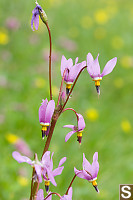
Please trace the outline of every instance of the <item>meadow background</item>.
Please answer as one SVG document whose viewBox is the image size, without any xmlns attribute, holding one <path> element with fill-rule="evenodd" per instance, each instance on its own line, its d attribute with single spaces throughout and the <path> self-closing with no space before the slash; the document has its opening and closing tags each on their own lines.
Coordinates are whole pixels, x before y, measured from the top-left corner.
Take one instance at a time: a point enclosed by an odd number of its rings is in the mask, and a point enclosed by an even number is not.
<svg viewBox="0 0 133 200">
<path fill-rule="evenodd" d="M 71 57 L 73 60 L 78 56 L 80 61 L 86 60 L 86 56 L 90 51 L 95 58 L 100 53 L 99 60 L 102 70 L 106 62 L 116 56 L 118 60 L 116 67 L 110 75 L 104 77 L 101 83 L 101 94 L 98 100 L 95 87 L 88 73 L 84 71 L 78 81 L 71 98 L 67 106 L 73 108 L 84 116 L 86 123 L 81 148 L 77 143 L 75 134 L 66 144 L 64 140 L 69 129 L 62 129 L 63 125 L 76 123 L 75 115 L 70 111 L 63 113 L 58 122 L 50 146 L 50 150 L 55 152 L 53 159 L 56 168 L 59 161 L 63 156 L 67 156 L 67 160 L 62 176 L 55 177 L 58 187 L 50 186 L 50 190 L 59 192 L 63 195 L 74 174 L 73 170 L 74 166 L 78 169 L 82 169 L 82 155 L 83 151 L 91 163 L 94 152 L 99 151 L 99 156 L 100 170 L 98 176 L 98 183 L 100 194 L 97 194 L 91 184 L 84 180 L 77 178 L 73 185 L 73 199 L 76 200 L 106 200 L 104 199 L 113 200 L 118 199 L 119 193 L 119 184 L 133 184 L 133 116 L 132 112 L 133 108 L 133 1 L 129 0 L 42 0 L 37 1 L 47 13 L 52 34 L 53 48 L 53 60 L 52 64 L 53 70 L 53 90 L 54 100 L 57 101 L 58 94 L 58 90 L 61 81 L 60 68 L 61 56 L 65 55 L 67 59 Z M 30 182 L 32 171 L 31 167 L 26 164 L 18 164 L 12 157 L 12 152 L 16 150 L 17 142 L 23 139 L 29 146 L 32 152 L 37 152 L 40 158 L 45 142 L 41 138 L 41 129 L 38 117 L 38 109 L 43 98 L 49 98 L 48 75 L 48 58 L 49 44 L 47 31 L 45 26 L 40 22 L 39 30 L 33 32 L 30 27 L 30 22 L 35 4 L 32 0 L 24 1 L 10 0 L 2 0 L 0 3 L 0 165 L 0 200 L 24 200 L 29 198 L 30 190 Z M 39 187 L 44 188 L 44 182 Z M 52 199 L 58 199 L 56 196 Z"/>
</svg>

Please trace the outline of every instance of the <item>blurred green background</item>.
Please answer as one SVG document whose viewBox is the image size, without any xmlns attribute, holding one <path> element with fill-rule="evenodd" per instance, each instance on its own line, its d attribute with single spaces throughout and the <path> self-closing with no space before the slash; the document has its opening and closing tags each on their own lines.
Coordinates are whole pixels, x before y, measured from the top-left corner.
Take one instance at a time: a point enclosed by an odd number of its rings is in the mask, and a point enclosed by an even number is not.
<svg viewBox="0 0 133 200">
<path fill-rule="evenodd" d="M 63 140 L 70 129 L 62 129 L 63 125 L 70 124 L 76 124 L 76 119 L 74 114 L 70 111 L 63 113 L 58 122 L 50 146 L 50 150 L 55 152 L 53 159 L 55 168 L 58 166 L 58 162 L 64 156 L 68 157 L 62 175 L 55 178 L 58 185 L 57 188 L 51 185 L 50 190 L 59 192 L 63 196 L 74 174 L 73 170 L 74 166 L 78 169 L 82 169 L 82 154 L 85 153 L 87 159 L 91 162 L 94 152 L 99 151 L 99 156 L 100 170 L 98 176 L 98 183 L 100 194 L 97 194 L 91 184 L 84 180 L 77 178 L 73 185 L 73 200 L 79 200 L 94 199 L 111 200 L 118 199 L 119 195 L 119 184 L 133 184 L 133 117 L 132 113 L 133 107 L 133 2 L 130 0 L 94 0 L 40 0 L 38 2 L 47 13 L 52 34 L 53 48 L 53 60 L 52 64 L 53 70 L 53 90 L 54 100 L 57 101 L 58 94 L 58 90 L 61 81 L 60 68 L 61 56 L 65 55 L 67 59 L 71 57 L 74 61 L 79 56 L 79 62 L 86 60 L 86 56 L 90 51 L 95 58 L 100 53 L 99 59 L 101 70 L 105 66 L 106 62 L 116 56 L 118 60 L 116 67 L 110 75 L 104 77 L 101 83 L 101 94 L 98 100 L 94 84 L 85 70 L 80 77 L 67 107 L 73 107 L 76 111 L 84 116 L 86 123 L 81 148 L 76 141 L 76 135 L 73 135 L 67 143 Z M 39 30 L 33 32 L 30 27 L 30 22 L 35 5 L 34 1 L 1 0 L 0 3 L 0 126 L 0 161 L 1 165 L 0 170 L 0 199 L 5 200 L 25 200 L 29 198 L 30 190 L 30 183 L 32 171 L 31 167 L 26 164 L 18 164 L 12 157 L 12 153 L 16 148 L 17 141 L 23 139 L 29 146 L 32 152 L 36 152 L 40 158 L 45 142 L 41 138 L 41 129 L 38 117 L 38 109 L 42 100 L 49 97 L 48 74 L 48 60 L 49 42 L 46 27 L 40 22 Z M 39 186 L 44 189 L 44 182 Z M 60 199 L 54 196 L 53 199 Z"/>
</svg>

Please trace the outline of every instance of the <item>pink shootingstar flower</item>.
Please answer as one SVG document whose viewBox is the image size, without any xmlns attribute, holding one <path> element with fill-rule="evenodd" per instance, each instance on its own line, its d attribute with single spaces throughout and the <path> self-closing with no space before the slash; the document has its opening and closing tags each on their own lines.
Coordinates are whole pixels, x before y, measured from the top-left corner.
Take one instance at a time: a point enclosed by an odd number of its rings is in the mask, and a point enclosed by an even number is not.
<svg viewBox="0 0 133 200">
<path fill-rule="evenodd" d="M 36 2 L 36 6 L 33 10 L 32 12 L 33 16 L 32 14 L 31 25 L 31 27 L 34 32 L 33 26 L 33 22 L 36 30 L 37 30 L 39 25 L 39 11 L 43 12 L 42 11 L 42 9 L 40 5 Z"/>
<path fill-rule="evenodd" d="M 83 170 L 78 170 L 75 168 L 74 167 L 75 174 L 79 177 L 83 179 L 85 179 L 92 183 L 92 184 L 97 192 L 99 192 L 97 185 L 96 179 L 97 181 L 97 176 L 99 169 L 98 156 L 98 152 L 95 152 L 93 156 L 93 161 L 92 166 L 89 162 L 85 157 L 84 152 L 83 155 Z"/>
<path fill-rule="evenodd" d="M 47 136 L 49 132 L 50 124 L 52 116 L 54 112 L 55 107 L 55 103 L 54 100 L 50 100 L 49 103 L 46 97 L 46 99 L 41 101 L 44 101 L 40 104 L 42 104 L 39 109 L 39 118 L 40 124 L 42 127 L 42 137 L 43 139 L 45 135 Z"/>
<path fill-rule="evenodd" d="M 15 151 L 12 153 L 13 158 L 18 162 L 20 163 L 25 162 L 27 163 L 33 167 L 34 167 L 36 172 L 37 176 L 36 178 L 35 176 L 34 178 L 36 182 L 38 176 L 39 183 L 40 182 L 42 182 L 41 171 L 42 164 L 41 163 L 38 159 L 37 156 L 37 154 L 35 154 L 35 160 L 32 161 L 31 159 L 26 156 L 22 156 L 19 152 Z"/>
<path fill-rule="evenodd" d="M 62 127 L 64 128 L 65 127 L 70 128 L 73 130 L 67 134 L 65 138 L 65 142 L 67 142 L 70 137 L 75 133 L 77 132 L 77 140 L 79 143 L 80 144 L 81 144 L 82 136 L 83 129 L 85 128 L 85 123 L 84 119 L 82 115 L 77 113 L 78 119 L 78 126 L 70 125 L 66 125 Z"/>
<path fill-rule="evenodd" d="M 54 186 L 58 186 L 57 185 L 55 181 L 54 177 L 61 174 L 63 169 L 64 169 L 64 166 L 61 165 L 66 161 L 66 157 L 63 157 L 60 161 L 58 166 L 59 167 L 53 170 L 53 162 L 52 158 L 54 153 L 53 152 L 50 159 L 50 151 L 47 151 L 43 156 L 41 162 L 41 163 L 43 166 L 42 174 L 45 181 L 45 188 L 48 193 L 50 182 L 51 180 L 51 182 Z"/>
<path fill-rule="evenodd" d="M 77 63 L 78 61 L 78 56 L 75 60 L 75 65 L 73 65 L 73 62 L 71 58 L 67 60 L 63 54 L 61 61 L 61 76 L 63 77 L 64 70 L 66 69 L 64 80 L 66 84 L 66 92 L 67 96 L 69 93 L 69 89 L 70 91 L 71 86 L 76 78 L 81 69 L 86 65 L 86 61 L 80 62 L 82 63 Z"/>
<path fill-rule="evenodd" d="M 52 157 L 54 153 L 52 153 L 51 159 L 50 156 L 50 151 L 46 151 L 44 155 L 43 156 L 41 161 L 38 160 L 37 155 L 36 153 L 35 156 L 35 160 L 32 161 L 31 159 L 25 156 L 22 156 L 19 152 L 15 151 L 12 154 L 13 158 L 20 163 L 25 162 L 34 167 L 37 175 L 38 176 L 36 177 L 34 177 L 35 181 L 37 181 L 37 178 L 38 177 L 38 179 L 40 183 L 42 182 L 42 178 L 41 175 L 43 175 L 43 179 L 44 177 L 46 191 L 50 190 L 49 189 L 50 180 L 55 187 L 57 185 L 55 181 L 54 177 L 61 174 L 63 169 L 64 169 L 63 163 L 66 161 L 66 157 L 64 157 L 61 159 L 57 168 L 53 170 L 53 162 Z"/>
<path fill-rule="evenodd" d="M 114 58 L 107 62 L 107 63 L 104 68 L 102 73 L 100 73 L 100 67 L 98 59 L 99 55 L 99 53 L 96 59 L 94 60 L 92 55 L 90 54 L 92 53 L 88 53 L 87 58 L 87 69 L 89 74 L 95 83 L 96 89 L 98 94 L 100 94 L 100 82 L 102 79 L 102 77 L 110 73 L 111 73 L 115 66 L 117 61 L 117 57 Z"/>
</svg>

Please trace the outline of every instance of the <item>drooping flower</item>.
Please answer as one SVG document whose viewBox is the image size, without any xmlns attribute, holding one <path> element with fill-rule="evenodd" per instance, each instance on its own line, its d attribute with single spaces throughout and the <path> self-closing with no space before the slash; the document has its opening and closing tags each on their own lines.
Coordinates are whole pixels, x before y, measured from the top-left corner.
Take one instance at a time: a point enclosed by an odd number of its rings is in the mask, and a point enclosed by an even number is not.
<svg viewBox="0 0 133 200">
<path fill-rule="evenodd" d="M 33 26 L 33 22 L 36 30 L 37 30 L 39 25 L 39 11 L 43 11 L 42 10 L 41 6 L 37 3 L 36 2 L 36 6 L 33 10 L 32 12 L 33 16 L 32 14 L 31 25 L 31 27 L 34 32 Z"/>
<path fill-rule="evenodd" d="M 63 54 L 61 61 L 61 74 L 63 78 L 64 69 L 65 70 L 66 70 L 64 78 L 64 80 L 66 84 L 66 93 L 69 94 L 69 89 L 70 91 L 71 86 L 76 78 L 81 69 L 86 65 L 86 61 L 80 62 L 82 63 L 77 63 L 78 61 L 78 56 L 75 60 L 75 65 L 73 65 L 73 62 L 71 58 L 67 60 Z"/>
<path fill-rule="evenodd" d="M 25 156 L 22 156 L 19 152 L 15 151 L 12 154 L 13 158 L 20 163 L 25 162 L 32 166 L 34 169 L 35 167 L 36 175 L 38 176 L 34 177 L 35 181 L 37 181 L 37 177 L 40 183 L 42 182 L 42 178 L 41 175 L 43 176 L 45 183 L 45 187 L 47 192 L 49 190 L 49 186 L 50 182 L 50 180 L 52 184 L 56 186 L 57 185 L 55 181 L 54 177 L 61 174 L 63 169 L 64 169 L 63 163 L 66 161 L 66 157 L 64 157 L 61 159 L 57 168 L 53 170 L 53 162 L 52 158 L 53 156 L 53 152 L 51 158 L 50 157 L 50 151 L 46 151 L 41 160 L 41 161 L 38 160 L 37 155 L 36 153 L 35 155 L 35 159 L 33 161 L 29 158 Z"/>
<path fill-rule="evenodd" d="M 54 100 L 50 100 L 48 103 L 47 97 L 45 100 L 41 100 L 43 101 L 42 104 L 39 109 L 39 118 L 40 124 L 42 127 L 42 137 L 43 139 L 45 135 L 47 136 L 49 132 L 49 129 L 52 116 L 54 112 L 55 107 L 55 103 Z"/>
<path fill-rule="evenodd" d="M 65 142 L 67 142 L 70 137 L 75 133 L 77 133 L 77 140 L 79 143 L 80 144 L 81 144 L 82 136 L 83 129 L 85 128 L 85 123 L 84 119 L 82 115 L 77 113 L 78 119 L 78 126 L 70 125 L 66 125 L 62 127 L 64 128 L 65 127 L 70 128 L 73 130 L 67 134 L 65 138 Z"/>
<path fill-rule="evenodd" d="M 115 66 L 117 61 L 117 57 L 114 58 L 107 62 L 107 63 L 104 68 L 102 73 L 100 73 L 100 67 L 98 59 L 99 55 L 99 53 L 96 59 L 94 60 L 92 55 L 90 54 L 92 53 L 88 53 L 87 58 L 87 69 L 89 74 L 95 83 L 96 89 L 98 94 L 100 94 L 100 82 L 102 79 L 102 77 L 110 73 L 111 73 Z"/>
<path fill-rule="evenodd" d="M 57 168 L 53 170 L 53 162 L 52 158 L 54 153 L 53 152 L 50 159 L 50 151 L 47 151 L 43 156 L 41 162 L 41 163 L 43 166 L 42 174 L 45 181 L 45 188 L 48 193 L 49 190 L 50 180 L 51 182 L 55 187 L 57 185 L 55 181 L 54 177 L 61 174 L 63 169 L 64 169 L 64 166 L 62 166 L 65 161 L 66 161 L 66 157 L 64 157 L 61 159 Z"/>
<path fill-rule="evenodd" d="M 97 192 L 99 192 L 97 185 L 96 179 L 97 181 L 97 176 L 99 169 L 98 156 L 98 152 L 95 152 L 93 156 L 93 161 L 92 166 L 89 162 L 85 157 L 84 152 L 83 155 L 83 170 L 78 170 L 75 168 L 74 167 L 75 174 L 79 177 L 83 179 L 85 179 L 92 183 L 92 184 Z"/>
<path fill-rule="evenodd" d="M 33 26 L 33 22 L 36 30 L 37 30 L 39 25 L 39 15 L 40 17 L 44 24 L 45 23 L 46 25 L 48 18 L 47 20 L 47 16 L 45 12 L 37 2 L 36 0 L 35 4 L 36 2 L 36 7 L 35 7 L 32 12 L 33 16 L 32 14 L 31 25 L 31 27 L 34 32 Z"/>
</svg>

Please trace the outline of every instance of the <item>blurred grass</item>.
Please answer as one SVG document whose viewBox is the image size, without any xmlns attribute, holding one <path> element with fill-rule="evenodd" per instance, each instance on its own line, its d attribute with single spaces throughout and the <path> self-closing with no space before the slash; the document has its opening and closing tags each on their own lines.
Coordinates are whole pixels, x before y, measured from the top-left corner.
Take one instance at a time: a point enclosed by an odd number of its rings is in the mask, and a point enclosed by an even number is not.
<svg viewBox="0 0 133 200">
<path fill-rule="evenodd" d="M 100 194 L 96 194 L 92 186 L 86 181 L 78 178 L 73 185 L 73 199 L 79 200 L 90 199 L 107 199 L 109 200 L 118 199 L 119 193 L 119 184 L 132 184 L 133 164 L 133 151 L 132 138 L 133 118 L 132 113 L 133 105 L 132 101 L 133 95 L 132 87 L 133 83 L 133 2 L 129 0 L 120 0 L 116 1 L 112 0 L 72 0 L 52 0 L 44 1 L 40 0 L 39 2 L 45 10 L 48 16 L 52 34 L 54 52 L 58 54 L 56 62 L 52 62 L 53 70 L 53 83 L 55 90 L 55 94 L 54 98 L 57 102 L 57 96 L 56 87 L 58 88 L 61 80 L 60 71 L 60 62 L 62 54 L 73 59 L 78 56 L 80 61 L 85 60 L 88 52 L 91 52 L 95 58 L 100 52 L 99 61 L 102 69 L 108 60 L 117 56 L 118 62 L 113 72 L 108 76 L 103 78 L 101 85 L 101 94 L 98 101 L 94 85 L 87 72 L 82 74 L 76 86 L 68 106 L 73 108 L 79 113 L 85 116 L 86 128 L 84 132 L 82 144 L 80 149 L 74 135 L 67 143 L 63 141 L 68 130 L 61 128 L 64 124 L 75 123 L 75 116 L 69 111 L 62 115 L 57 124 L 51 143 L 50 150 L 55 152 L 53 159 L 56 167 L 60 158 L 67 155 L 67 161 L 62 176 L 56 177 L 58 187 L 56 188 L 51 185 L 51 190 L 59 192 L 63 195 L 73 175 L 73 166 L 80 170 L 82 166 L 82 153 L 84 152 L 90 162 L 95 151 L 99 151 L 99 156 L 100 170 L 98 176 L 98 182 Z M 24 139 L 29 145 L 33 152 L 37 152 L 40 157 L 43 149 L 44 141 L 41 140 L 40 126 L 38 120 L 38 109 L 43 98 L 49 97 L 48 86 L 48 68 L 47 70 L 48 63 L 43 54 L 49 47 L 47 30 L 41 23 L 38 31 L 32 32 L 30 26 L 31 12 L 35 6 L 34 1 L 12 1 L 6 0 L 0 2 L 0 31 L 4 36 L 1 35 L 0 40 L 0 111 L 0 140 L 1 156 L 0 199 L 4 200 L 7 199 L 28 199 L 30 191 L 31 168 L 25 164 L 19 165 L 11 156 L 14 147 L 6 141 L 5 135 L 10 132 Z M 18 172 L 21 166 L 25 166 L 28 171 L 28 183 L 24 186 L 18 177 Z M 13 17 L 21 23 L 17 30 L 11 30 L 7 25 L 7 20 Z M 61 38 L 73 40 L 76 47 L 69 50 L 62 45 Z M 86 114 L 94 109 L 98 113 L 98 117 L 93 119 Z"/>
</svg>

